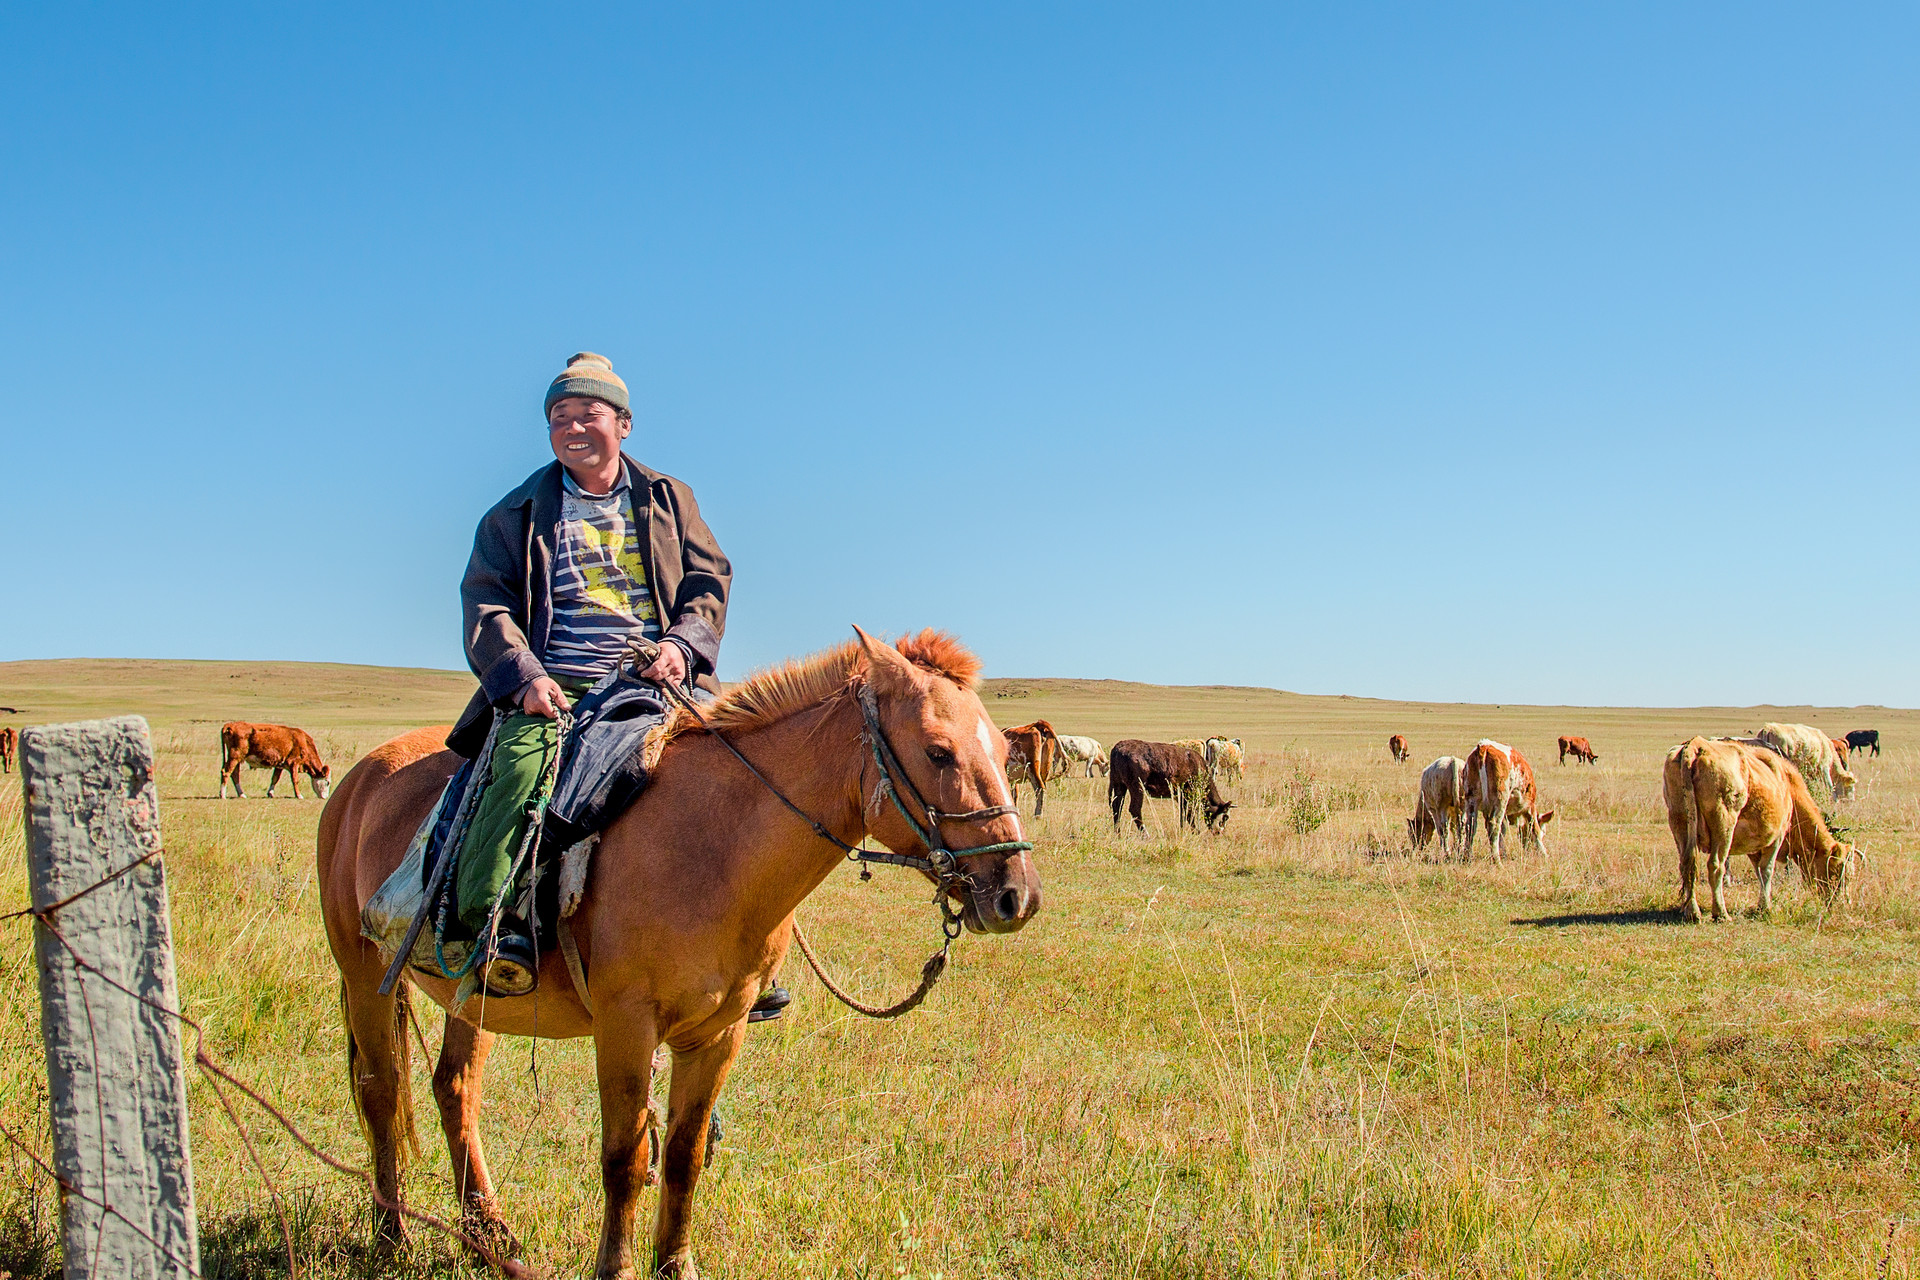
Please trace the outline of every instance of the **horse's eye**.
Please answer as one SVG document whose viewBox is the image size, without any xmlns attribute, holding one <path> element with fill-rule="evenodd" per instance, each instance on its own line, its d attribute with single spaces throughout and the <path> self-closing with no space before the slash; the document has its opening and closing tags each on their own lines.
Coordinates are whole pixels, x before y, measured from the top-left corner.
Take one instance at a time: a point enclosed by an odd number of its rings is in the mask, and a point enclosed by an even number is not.
<svg viewBox="0 0 1920 1280">
<path fill-rule="evenodd" d="M 943 769 L 951 767 L 955 764 L 955 756 L 945 748 L 930 745 L 926 750 L 926 755 L 931 764 L 938 768 Z"/>
</svg>

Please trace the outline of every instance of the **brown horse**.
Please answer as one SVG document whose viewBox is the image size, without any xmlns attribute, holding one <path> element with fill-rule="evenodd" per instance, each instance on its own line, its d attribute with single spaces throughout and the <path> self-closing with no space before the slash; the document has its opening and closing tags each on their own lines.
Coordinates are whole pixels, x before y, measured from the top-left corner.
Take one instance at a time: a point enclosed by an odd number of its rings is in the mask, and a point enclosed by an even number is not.
<svg viewBox="0 0 1920 1280">
<path fill-rule="evenodd" d="M 650 787 L 602 836 L 572 928 L 589 990 L 577 992 L 559 955 L 544 957 L 537 992 L 518 998 L 476 996 L 449 1014 L 433 1085 L 463 1210 L 478 1232 L 511 1241 L 494 1200 L 478 1129 L 482 1070 L 497 1032 L 559 1038 L 594 1035 L 602 1121 L 601 1172 L 606 1200 L 596 1275 L 634 1276 L 636 1204 L 647 1174 L 646 1120 L 655 1047 L 664 1042 L 674 1054 L 652 1260 L 661 1275 L 692 1276 L 691 1207 L 714 1103 L 744 1037 L 747 1013 L 787 953 L 795 908 L 841 863 L 842 851 L 810 830 L 684 711 L 666 729 Z M 1020 928 L 1040 906 L 1039 880 L 1028 851 L 965 852 L 1022 840 L 1020 822 L 1006 807 L 1005 746 L 974 692 L 979 661 L 951 638 L 927 631 L 888 647 L 868 637 L 752 677 L 707 710 L 708 720 L 799 808 L 848 843 L 869 834 L 897 853 L 924 854 L 925 844 L 885 796 L 880 768 L 867 741 L 859 694 L 868 690 L 907 783 L 946 817 L 935 820 L 968 877 L 951 895 L 968 930 L 1000 934 Z M 376 748 L 341 781 L 321 818 L 317 868 L 330 944 L 344 978 L 352 1091 L 371 1144 L 377 1188 L 384 1199 L 399 1202 L 405 1149 L 415 1146 L 407 1097 L 406 984 L 388 998 L 376 994 L 386 963 L 360 932 L 360 909 L 399 863 L 415 830 L 458 763 L 437 729 L 416 731 Z M 414 972 L 409 979 L 445 1008 L 455 984 Z M 402 1222 L 382 1211 L 382 1240 L 398 1241 Z"/>
</svg>

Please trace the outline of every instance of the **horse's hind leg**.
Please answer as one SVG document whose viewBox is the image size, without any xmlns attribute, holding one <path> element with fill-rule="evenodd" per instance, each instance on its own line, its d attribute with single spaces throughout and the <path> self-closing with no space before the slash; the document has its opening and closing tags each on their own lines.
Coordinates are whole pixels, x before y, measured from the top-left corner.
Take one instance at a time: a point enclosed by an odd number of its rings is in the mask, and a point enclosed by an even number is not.
<svg viewBox="0 0 1920 1280">
<path fill-rule="evenodd" d="M 704 1048 L 675 1055 L 669 1100 L 669 1117 L 654 1234 L 654 1259 L 658 1275 L 687 1278 L 695 1275 L 690 1238 L 694 1189 L 706 1162 L 709 1126 L 714 1107 L 730 1067 L 742 1043 L 746 1022 L 742 1019 Z"/>
<path fill-rule="evenodd" d="M 519 1253 L 519 1245 L 499 1212 L 485 1159 L 479 1126 L 484 1068 L 496 1036 L 448 1013 L 441 1050 L 433 1078 L 433 1089 L 448 1147 L 455 1191 L 465 1219 L 483 1236 L 483 1241 L 508 1257 Z"/>
<path fill-rule="evenodd" d="M 405 1237 L 404 1222 L 394 1207 L 402 1203 L 402 1181 L 406 1165 L 417 1150 L 409 1082 L 410 1058 L 407 1036 L 409 986 L 403 982 L 395 995 L 377 995 L 378 968 L 342 982 L 348 1036 L 348 1066 L 350 1090 L 371 1148 L 377 1197 L 375 1215 L 377 1240 L 384 1247 L 399 1243 Z"/>
</svg>

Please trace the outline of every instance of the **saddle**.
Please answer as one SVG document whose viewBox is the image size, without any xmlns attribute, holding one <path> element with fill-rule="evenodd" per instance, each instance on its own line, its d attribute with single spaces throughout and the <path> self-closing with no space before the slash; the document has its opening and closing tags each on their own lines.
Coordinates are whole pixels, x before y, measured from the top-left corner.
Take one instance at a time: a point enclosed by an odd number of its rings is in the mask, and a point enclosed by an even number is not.
<svg viewBox="0 0 1920 1280">
<path fill-rule="evenodd" d="M 597 836 L 631 805 L 648 784 L 654 753 L 647 751 L 648 737 L 665 724 L 672 710 L 660 687 L 637 676 L 637 664 L 623 663 L 583 695 L 563 725 L 557 760 L 529 802 L 529 832 L 482 936 L 530 934 L 530 949 L 536 957 L 559 945 L 583 992 L 577 957 L 561 924 L 577 905 Z M 462 982 L 456 1005 L 479 986 L 474 973 L 481 940 L 462 937 L 448 927 L 455 912 L 453 867 L 458 864 L 467 829 L 489 778 L 492 747 L 500 724 L 510 712 L 496 709 L 495 724 L 478 756 L 461 764 L 420 826 L 399 866 L 362 909 L 362 933 L 391 958 L 407 953 L 406 967 Z M 525 973 L 529 992 L 537 962 Z M 399 966 L 395 963 L 387 978 L 396 980 Z"/>
</svg>

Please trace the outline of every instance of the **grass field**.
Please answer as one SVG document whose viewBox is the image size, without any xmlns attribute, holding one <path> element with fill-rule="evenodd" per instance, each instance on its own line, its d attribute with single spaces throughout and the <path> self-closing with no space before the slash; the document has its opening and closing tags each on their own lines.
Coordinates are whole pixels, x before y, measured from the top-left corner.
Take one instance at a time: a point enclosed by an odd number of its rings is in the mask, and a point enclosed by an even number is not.
<svg viewBox="0 0 1920 1280">
<path fill-rule="evenodd" d="M 1019 936 L 961 940 L 952 972 L 921 1010 L 893 1024 L 857 1020 L 827 997 L 795 957 L 785 976 L 797 999 L 785 1020 L 755 1028 L 722 1102 L 727 1138 L 702 1184 L 695 1239 L 707 1276 L 991 1276 L 1912 1275 L 1920 1051 L 1914 1004 L 1920 713 L 1869 709 L 1587 709 L 1421 704 L 1083 681 L 993 681 L 983 696 L 1002 725 L 1045 716 L 1063 732 L 1119 737 L 1242 736 L 1251 758 L 1227 835 L 1175 832 L 1170 802 L 1150 802 L 1148 834 L 1112 831 L 1101 780 L 1060 783 L 1036 824 L 1046 905 Z M 65 662 L 0 664 L 0 703 L 22 707 L 15 725 L 135 711 L 154 724 L 182 993 L 220 1054 L 337 1154 L 366 1159 L 345 1095 L 340 1015 L 311 876 L 318 803 L 286 800 L 214 801 L 217 723 L 235 717 L 306 725 L 340 772 L 358 754 L 402 728 L 451 719 L 472 685 L 463 674 L 284 664 Z M 1661 751 L 1694 733 L 1745 732 L 1765 719 L 1883 730 L 1888 754 L 1855 762 L 1860 794 L 1840 811 L 1873 862 L 1831 912 L 1788 876 L 1769 919 L 1752 918 L 1753 874 L 1737 867 L 1733 924 L 1681 926 L 1657 771 Z M 570 1277 L 588 1271 L 598 1224 L 598 1117 L 589 1046 L 503 1044 L 491 1067 L 487 1137 L 506 1209 L 535 1259 Z M 1489 734 L 1533 758 L 1553 822 L 1547 852 L 1465 865 L 1410 856 L 1403 831 L 1421 763 Z M 870 884 L 838 872 L 802 911 L 830 963 L 871 997 L 905 990 L 936 936 L 925 895 L 905 873 L 880 870 Z M 193 1083 L 193 1147 L 208 1276 L 286 1274 L 265 1192 L 203 1085 Z M 254 1130 L 292 1210 L 302 1275 L 366 1275 L 368 1215 L 360 1193 L 267 1129 Z M 0 1122 L 45 1151 L 45 1101 L 30 934 L 0 925 Z M 52 1193 L 11 1150 L 0 1156 L 0 1272 L 56 1275 Z M 452 1203 L 424 1065 L 415 1065 L 425 1158 L 411 1183 L 415 1203 L 445 1213 Z M 0 787 L 0 912 L 25 903 L 20 792 Z M 465 1272 L 445 1243 L 418 1236 L 406 1274 Z M 1591 737 L 1599 767 L 1555 766 L 1558 733 Z M 1397 766 L 1384 747 L 1395 730 L 1411 737 L 1415 762 Z"/>
</svg>

